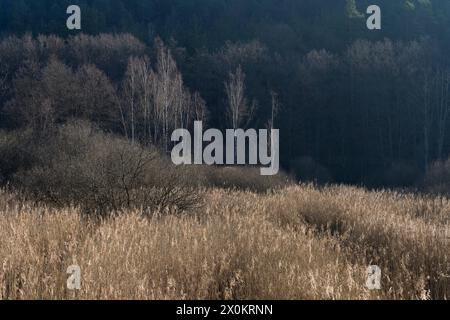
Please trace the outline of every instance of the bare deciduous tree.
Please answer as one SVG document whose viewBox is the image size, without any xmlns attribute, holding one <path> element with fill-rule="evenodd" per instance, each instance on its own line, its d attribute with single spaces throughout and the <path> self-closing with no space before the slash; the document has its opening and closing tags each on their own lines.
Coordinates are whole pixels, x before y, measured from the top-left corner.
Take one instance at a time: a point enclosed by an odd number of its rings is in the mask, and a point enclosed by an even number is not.
<svg viewBox="0 0 450 320">
<path fill-rule="evenodd" d="M 169 50 L 160 39 L 156 39 L 157 57 L 156 70 L 153 79 L 153 98 L 156 120 L 161 131 L 161 141 L 163 149 L 167 151 L 169 138 L 169 132 L 174 123 L 176 116 L 177 99 L 183 99 L 182 94 L 182 79 L 175 62 Z"/>
<path fill-rule="evenodd" d="M 130 58 L 123 87 L 122 105 L 120 109 L 122 125 L 125 133 L 131 141 L 143 140 L 160 146 L 163 151 L 168 151 L 171 131 L 177 128 L 188 128 L 194 118 L 202 121 L 206 116 L 206 108 L 205 103 L 198 93 L 191 94 L 189 90 L 185 88 L 181 74 L 178 70 L 176 63 L 170 51 L 160 39 L 156 39 L 156 48 L 157 52 L 155 69 L 153 70 L 147 58 Z"/>
<path fill-rule="evenodd" d="M 119 103 L 116 91 L 106 74 L 93 65 L 84 65 L 79 68 L 76 73 L 77 89 L 74 93 L 76 94 L 76 106 L 75 115 L 80 118 L 88 119 L 106 128 L 117 126 L 117 117 L 118 109 L 117 107 Z"/>
<path fill-rule="evenodd" d="M 206 121 L 208 117 L 208 111 L 206 106 L 206 102 L 204 100 L 197 91 L 192 95 L 191 100 L 193 110 L 193 114 L 194 120 L 202 121 Z"/>
<path fill-rule="evenodd" d="M 225 87 L 227 99 L 227 108 L 229 120 L 231 125 L 233 129 L 237 129 L 245 122 L 246 122 L 245 126 L 247 126 L 252 117 L 254 112 L 256 108 L 256 102 L 254 101 L 249 105 L 246 97 L 245 96 L 245 75 L 240 65 L 233 74 L 233 71 L 229 75 L 229 80 L 225 83 Z"/>
<path fill-rule="evenodd" d="M 123 128 L 126 136 L 131 139 L 131 143 L 135 143 L 135 116 L 137 100 L 138 85 L 137 72 L 138 74 L 136 61 L 132 57 L 129 61 L 124 82 L 123 91 L 123 96 L 127 110 L 126 114 L 122 107 L 121 111 L 123 122 Z M 126 118 L 129 119 L 129 130 L 127 125 Z"/>
<path fill-rule="evenodd" d="M 76 103 L 75 91 L 74 76 L 72 70 L 56 59 L 52 59 L 42 70 L 37 62 L 31 61 L 26 64 L 16 76 L 13 82 L 13 97 L 7 104 L 7 112 L 20 121 L 31 127 L 45 132 L 52 125 L 63 118 L 70 116 L 74 116 L 74 112 L 73 108 Z"/>
</svg>

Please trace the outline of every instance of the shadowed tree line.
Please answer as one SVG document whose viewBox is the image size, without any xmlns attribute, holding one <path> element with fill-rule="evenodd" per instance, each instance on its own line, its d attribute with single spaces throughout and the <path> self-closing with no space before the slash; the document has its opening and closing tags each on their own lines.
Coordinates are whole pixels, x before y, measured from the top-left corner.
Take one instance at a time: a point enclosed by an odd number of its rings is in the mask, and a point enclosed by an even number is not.
<svg viewBox="0 0 450 320">
<path fill-rule="evenodd" d="M 184 0 L 160 1 L 79 1 L 83 16 L 83 33 L 94 35 L 73 34 L 64 28 L 68 1 L 16 1 L 0 0 L 0 88 L 1 126 L 8 130 L 31 127 L 44 132 L 73 118 L 89 119 L 105 130 L 123 135 L 130 140 L 158 145 L 162 149 L 168 150 L 170 133 L 174 128 L 189 127 L 194 120 L 203 119 L 211 126 L 224 129 L 237 126 L 261 128 L 271 127 L 280 128 L 281 158 L 284 168 L 304 180 L 328 181 L 398 186 L 415 184 L 428 170 L 433 162 L 446 160 L 450 152 L 450 66 L 447 56 L 450 43 L 450 3 L 446 1 L 375 1 L 382 7 L 383 29 L 375 32 L 367 30 L 364 16 L 368 1 L 267 0 L 261 1 Z"/>
</svg>

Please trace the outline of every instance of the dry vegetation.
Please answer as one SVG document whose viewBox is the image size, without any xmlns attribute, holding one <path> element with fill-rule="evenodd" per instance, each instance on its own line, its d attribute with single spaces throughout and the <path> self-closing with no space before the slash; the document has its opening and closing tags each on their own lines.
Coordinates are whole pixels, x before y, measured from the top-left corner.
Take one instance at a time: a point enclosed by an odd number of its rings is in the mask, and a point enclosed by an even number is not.
<svg viewBox="0 0 450 320">
<path fill-rule="evenodd" d="M 74 209 L 54 209 L 23 203 L 10 193 L 3 191 L 0 196 L 0 299 L 275 299 L 447 299 L 450 294 L 450 269 L 449 242 L 450 201 L 444 198 L 430 198 L 386 192 L 373 192 L 347 187 L 330 187 L 320 190 L 310 186 L 297 186 L 265 194 L 248 192 L 211 189 L 205 191 L 206 205 L 194 212 L 181 212 L 169 215 L 162 211 L 151 217 L 141 215 L 136 211 L 94 222 Z M 365 289 L 365 274 L 368 264 L 378 264 L 383 270 L 383 288 L 380 292 Z M 82 290 L 75 292 L 66 289 L 66 268 L 74 263 L 80 265 L 82 272 Z"/>
</svg>

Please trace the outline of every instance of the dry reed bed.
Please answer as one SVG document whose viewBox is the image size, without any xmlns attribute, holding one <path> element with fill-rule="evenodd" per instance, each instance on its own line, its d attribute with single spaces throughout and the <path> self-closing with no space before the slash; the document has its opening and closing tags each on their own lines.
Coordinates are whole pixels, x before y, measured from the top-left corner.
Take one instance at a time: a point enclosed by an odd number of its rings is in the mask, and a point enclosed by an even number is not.
<svg viewBox="0 0 450 320">
<path fill-rule="evenodd" d="M 446 299 L 450 297 L 450 203 L 447 199 L 398 194 L 385 191 L 373 192 L 351 187 L 330 187 L 318 190 L 310 186 L 290 188 L 273 198 L 272 208 L 281 203 L 285 206 L 277 211 L 278 220 L 289 224 L 306 223 L 321 232 L 337 239 L 341 245 L 347 248 L 348 256 L 353 257 L 352 262 L 362 264 L 375 264 L 380 266 L 384 273 L 383 282 L 385 294 L 392 298 L 415 299 L 423 298 Z"/>
<path fill-rule="evenodd" d="M 274 299 L 376 299 L 447 298 L 449 293 L 449 243 L 445 237 L 448 227 L 449 204 L 444 200 L 429 199 L 384 192 L 374 193 L 354 188 L 334 187 L 318 190 L 310 186 L 297 186 L 264 196 L 246 192 L 211 190 L 207 192 L 206 206 L 194 214 L 145 218 L 134 212 L 97 223 L 87 221 L 74 209 L 58 210 L 22 204 L 5 191 L 0 196 L 0 299 Z M 365 289 L 365 272 L 367 265 L 372 263 L 380 265 L 384 273 L 383 290 L 376 292 Z M 82 272 L 82 289 L 77 293 L 66 289 L 66 268 L 72 264 L 80 265 Z"/>
</svg>

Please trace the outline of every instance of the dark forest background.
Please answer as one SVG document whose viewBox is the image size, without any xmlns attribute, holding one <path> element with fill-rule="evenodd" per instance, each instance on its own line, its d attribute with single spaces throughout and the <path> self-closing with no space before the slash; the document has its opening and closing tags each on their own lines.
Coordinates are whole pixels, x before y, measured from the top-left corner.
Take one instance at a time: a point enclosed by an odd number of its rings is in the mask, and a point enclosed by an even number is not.
<svg viewBox="0 0 450 320">
<path fill-rule="evenodd" d="M 44 131 L 49 125 L 43 117 L 45 108 L 59 108 L 58 116 L 52 113 L 52 122 L 62 122 L 71 117 L 89 118 L 108 131 L 121 132 L 120 120 L 115 115 L 126 97 L 125 84 L 130 74 L 130 57 L 139 57 L 138 65 L 148 58 L 158 74 L 158 65 L 165 52 L 174 57 L 193 107 L 206 106 L 209 126 L 225 129 L 230 127 L 224 116 L 228 104 L 224 83 L 241 68 L 245 76 L 246 96 L 257 108 L 248 126 L 263 129 L 271 120 L 273 126 L 280 129 L 281 162 L 285 170 L 304 180 L 361 184 L 372 186 L 404 186 L 416 184 L 434 162 L 447 159 L 450 153 L 450 0 L 380 0 L 362 1 L 326 0 L 76 0 L 82 11 L 82 31 L 69 31 L 66 27 L 66 8 L 74 2 L 62 0 L 0 0 L 0 126 L 7 131 L 38 125 Z M 366 8 L 373 3 L 382 8 L 382 30 L 372 31 L 366 28 Z M 275 99 L 280 111 L 271 117 Z M 88 100 L 74 102 L 80 96 Z"/>
</svg>

